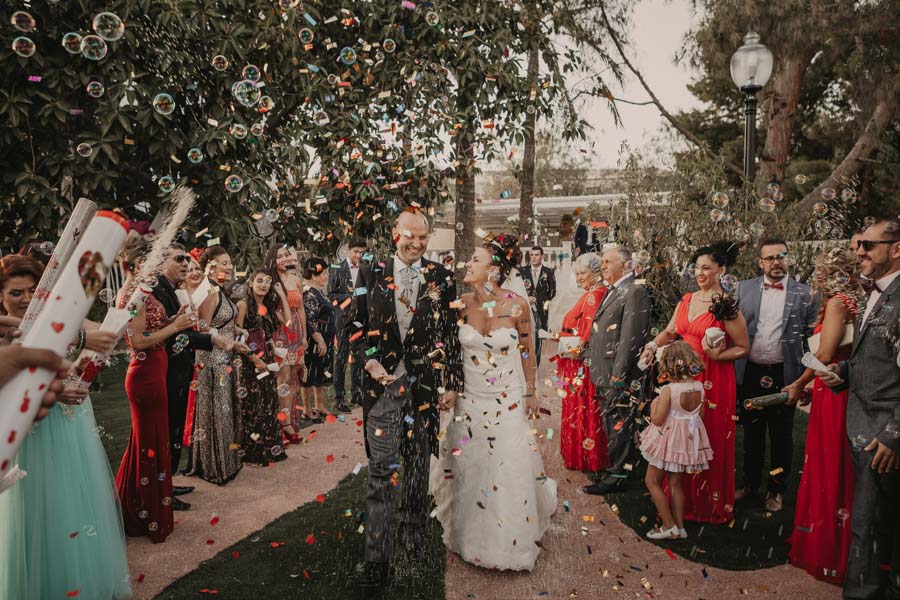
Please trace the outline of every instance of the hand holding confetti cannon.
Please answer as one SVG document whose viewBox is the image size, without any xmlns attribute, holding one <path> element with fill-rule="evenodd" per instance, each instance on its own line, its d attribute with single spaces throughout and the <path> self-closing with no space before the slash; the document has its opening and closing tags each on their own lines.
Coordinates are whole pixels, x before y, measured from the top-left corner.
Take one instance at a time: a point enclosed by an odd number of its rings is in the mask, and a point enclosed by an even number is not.
<svg viewBox="0 0 900 600">
<path fill-rule="evenodd" d="M 784 404 L 788 401 L 789 395 L 787 392 L 780 392 L 747 399 L 744 402 L 744 408 L 748 410 L 761 410 L 766 407 Z"/>
</svg>

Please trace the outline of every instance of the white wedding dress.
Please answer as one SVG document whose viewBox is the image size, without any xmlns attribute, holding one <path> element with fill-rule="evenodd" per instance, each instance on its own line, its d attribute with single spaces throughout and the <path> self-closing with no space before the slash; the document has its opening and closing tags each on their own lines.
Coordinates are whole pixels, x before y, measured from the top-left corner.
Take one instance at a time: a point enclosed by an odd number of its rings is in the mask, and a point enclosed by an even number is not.
<svg viewBox="0 0 900 600">
<path fill-rule="evenodd" d="M 460 395 L 441 439 L 439 457 L 432 463 L 430 485 L 437 506 L 433 513 L 443 525 L 443 541 L 448 548 L 470 563 L 487 568 L 506 570 L 532 570 L 540 550 L 539 544 L 557 507 L 557 484 L 544 473 L 540 452 L 525 411 L 525 382 L 521 356 L 518 350 L 518 331 L 509 327 L 498 328 L 486 336 L 466 323 L 459 329 L 465 380 L 464 394 Z"/>
</svg>

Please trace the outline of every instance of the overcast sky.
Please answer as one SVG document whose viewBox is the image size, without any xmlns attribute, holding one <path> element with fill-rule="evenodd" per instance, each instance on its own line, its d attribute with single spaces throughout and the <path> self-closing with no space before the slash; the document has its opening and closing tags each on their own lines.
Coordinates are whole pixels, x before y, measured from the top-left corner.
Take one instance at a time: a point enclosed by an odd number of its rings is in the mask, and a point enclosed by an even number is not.
<svg viewBox="0 0 900 600">
<path fill-rule="evenodd" d="M 695 74 L 685 67 L 674 64 L 674 57 L 693 21 L 693 14 L 688 0 L 642 0 L 633 13 L 633 27 L 628 37 L 630 41 L 629 56 L 662 103 L 670 112 L 697 107 L 701 103 L 685 88 Z M 594 143 L 593 159 L 597 166 L 615 167 L 619 157 L 620 146 L 624 140 L 633 148 L 642 150 L 645 155 L 653 155 L 656 149 L 652 143 L 652 137 L 659 132 L 664 120 L 654 105 L 640 106 L 618 103 L 622 124 L 617 127 L 604 103 L 594 102 L 585 106 L 585 117 L 594 128 L 588 132 L 588 139 Z M 623 86 L 610 86 L 615 96 L 638 102 L 648 101 L 649 97 L 635 77 L 628 77 L 627 67 L 622 66 L 627 75 Z"/>
</svg>

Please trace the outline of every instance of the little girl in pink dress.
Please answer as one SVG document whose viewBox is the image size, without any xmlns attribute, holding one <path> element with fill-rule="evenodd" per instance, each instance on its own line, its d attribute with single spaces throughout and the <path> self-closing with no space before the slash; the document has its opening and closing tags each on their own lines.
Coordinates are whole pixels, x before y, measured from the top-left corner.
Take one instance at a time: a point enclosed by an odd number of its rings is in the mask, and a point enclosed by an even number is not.
<svg viewBox="0 0 900 600">
<path fill-rule="evenodd" d="M 651 404 L 651 424 L 642 432 L 640 450 L 648 464 L 645 483 L 662 520 L 662 528 L 649 531 L 646 535 L 651 539 L 682 539 L 688 537 L 683 522 L 685 498 L 681 485 L 683 474 L 706 470 L 713 454 L 702 418 L 704 406 L 704 387 L 695 378 L 704 367 L 701 360 L 688 343 L 677 341 L 663 348 L 659 364 L 659 381 L 668 381 Z M 662 484 L 667 476 L 671 497 L 671 507 Z"/>
</svg>

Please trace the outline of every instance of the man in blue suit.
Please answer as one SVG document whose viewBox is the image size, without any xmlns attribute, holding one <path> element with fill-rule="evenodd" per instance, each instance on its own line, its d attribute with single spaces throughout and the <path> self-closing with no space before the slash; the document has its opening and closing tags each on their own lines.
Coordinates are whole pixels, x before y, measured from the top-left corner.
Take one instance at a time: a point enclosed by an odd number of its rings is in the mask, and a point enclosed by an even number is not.
<svg viewBox="0 0 900 600">
<path fill-rule="evenodd" d="M 759 242 L 759 266 L 763 273 L 760 277 L 739 282 L 736 298 L 746 321 L 751 344 L 748 358 L 736 362 L 735 367 L 739 403 L 745 399 L 778 392 L 787 384 L 796 380 L 804 370 L 801 360 L 804 350 L 804 342 L 812 333 L 817 316 L 817 299 L 811 296 L 810 288 L 790 277 L 788 273 L 788 247 L 783 239 L 764 239 Z M 766 447 L 766 434 L 768 430 L 771 446 L 770 474 L 768 478 L 765 508 L 772 513 L 781 510 L 786 481 L 791 471 L 793 418 L 795 410 L 793 405 L 783 404 L 752 411 L 738 408 L 744 430 L 743 463 L 743 486 L 738 488 L 735 498 L 740 500 L 756 493 L 760 487 Z"/>
</svg>

